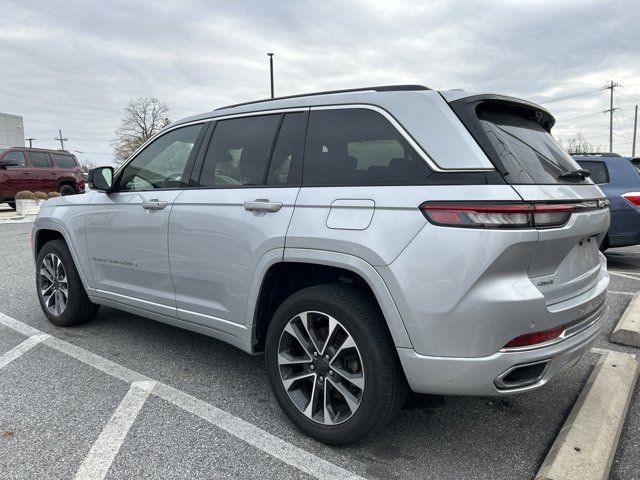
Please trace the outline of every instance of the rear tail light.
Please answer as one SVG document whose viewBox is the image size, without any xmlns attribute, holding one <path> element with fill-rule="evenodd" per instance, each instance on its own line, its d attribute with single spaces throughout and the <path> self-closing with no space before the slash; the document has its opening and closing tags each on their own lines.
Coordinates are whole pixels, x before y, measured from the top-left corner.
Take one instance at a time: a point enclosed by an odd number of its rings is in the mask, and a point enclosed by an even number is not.
<svg viewBox="0 0 640 480">
<path fill-rule="evenodd" d="M 566 328 L 562 324 L 561 326 L 539 332 L 531 333 L 519 336 L 513 339 L 504 346 L 505 349 L 512 348 L 524 347 L 543 343 L 556 338 L 560 336 Z"/>
<path fill-rule="evenodd" d="M 622 194 L 622 197 L 630 203 L 635 206 L 640 206 L 640 192 L 630 192 L 628 193 Z"/>
<path fill-rule="evenodd" d="M 448 203 L 425 203 L 420 206 L 421 211 L 430 222 L 436 225 L 445 226 L 480 228 L 542 228 L 557 227 L 565 225 L 576 207 L 569 204 L 470 204 Z"/>
</svg>

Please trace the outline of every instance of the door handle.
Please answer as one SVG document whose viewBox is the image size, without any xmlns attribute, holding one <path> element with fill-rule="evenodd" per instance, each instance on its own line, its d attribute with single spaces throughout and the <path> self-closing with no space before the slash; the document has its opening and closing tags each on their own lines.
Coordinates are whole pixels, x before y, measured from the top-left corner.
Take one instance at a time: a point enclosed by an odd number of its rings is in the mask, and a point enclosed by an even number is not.
<svg viewBox="0 0 640 480">
<path fill-rule="evenodd" d="M 244 206 L 245 210 L 250 211 L 278 212 L 282 208 L 283 204 L 279 202 L 271 202 L 265 199 L 257 199 L 253 201 L 248 201 L 244 202 Z"/>
<path fill-rule="evenodd" d="M 142 208 L 146 209 L 147 210 L 161 210 L 165 208 L 168 202 L 164 201 L 160 201 L 156 199 L 153 199 L 149 201 L 144 201 L 142 204 Z"/>
</svg>

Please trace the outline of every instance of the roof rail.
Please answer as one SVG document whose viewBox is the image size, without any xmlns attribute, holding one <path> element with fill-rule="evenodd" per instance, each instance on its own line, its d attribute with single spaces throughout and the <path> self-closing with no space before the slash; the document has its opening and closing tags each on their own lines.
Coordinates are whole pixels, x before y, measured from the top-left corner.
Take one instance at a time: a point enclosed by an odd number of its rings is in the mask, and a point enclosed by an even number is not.
<svg viewBox="0 0 640 480">
<path fill-rule="evenodd" d="M 323 95 L 355 92 L 372 91 L 382 92 L 387 91 L 402 91 L 425 90 L 430 90 L 430 88 L 422 85 L 390 85 L 388 86 L 378 86 L 358 88 L 329 91 L 316 92 L 272 98 L 240 103 L 217 108 L 216 111 L 242 106 L 278 100 Z"/>
<path fill-rule="evenodd" d="M 591 156 L 612 157 L 622 157 L 619 154 L 611 152 L 583 152 L 579 153 L 574 153 L 570 155 L 577 156 Z"/>
</svg>

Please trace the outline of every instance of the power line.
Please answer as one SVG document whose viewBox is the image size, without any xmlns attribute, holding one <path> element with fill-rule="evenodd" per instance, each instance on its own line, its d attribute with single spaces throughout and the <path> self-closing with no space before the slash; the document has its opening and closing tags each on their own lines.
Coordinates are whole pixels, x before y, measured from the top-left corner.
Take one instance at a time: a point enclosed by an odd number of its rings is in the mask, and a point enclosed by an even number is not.
<svg viewBox="0 0 640 480">
<path fill-rule="evenodd" d="M 597 90 L 592 90 L 568 95 L 550 99 L 551 100 L 540 100 L 539 103 L 552 103 L 582 96 L 592 94 L 598 92 L 599 92 L 603 89 L 595 89 Z"/>
<path fill-rule="evenodd" d="M 640 96 L 632 94 L 628 94 L 623 92 L 617 91 L 618 95 L 622 95 L 627 97 L 636 99 L 640 99 Z"/>
<path fill-rule="evenodd" d="M 29 148 L 32 148 L 32 142 L 36 140 L 36 138 L 28 137 L 30 138 L 24 138 L 26 139 L 24 140 L 29 142 Z"/>
<path fill-rule="evenodd" d="M 602 114 L 602 111 L 596 111 L 598 112 L 593 112 L 572 117 L 566 118 L 562 118 L 562 120 L 563 122 L 580 118 L 588 117 L 589 116 L 598 115 Z"/>
</svg>

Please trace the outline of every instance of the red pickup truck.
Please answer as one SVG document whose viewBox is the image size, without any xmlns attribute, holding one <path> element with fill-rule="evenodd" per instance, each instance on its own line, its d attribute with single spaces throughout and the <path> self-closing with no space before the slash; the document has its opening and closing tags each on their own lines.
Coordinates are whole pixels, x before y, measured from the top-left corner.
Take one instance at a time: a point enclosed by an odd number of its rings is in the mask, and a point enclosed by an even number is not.
<svg viewBox="0 0 640 480">
<path fill-rule="evenodd" d="M 56 191 L 64 195 L 69 195 L 84 192 L 84 179 L 81 167 L 75 156 L 67 151 L 18 147 L 5 149 L 0 149 L 0 203 L 6 202 L 15 209 L 15 194 L 22 190 L 47 192 Z"/>
</svg>

